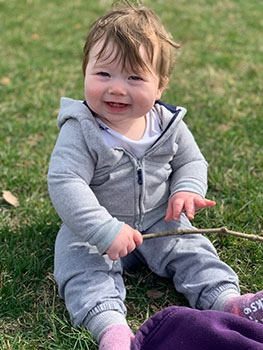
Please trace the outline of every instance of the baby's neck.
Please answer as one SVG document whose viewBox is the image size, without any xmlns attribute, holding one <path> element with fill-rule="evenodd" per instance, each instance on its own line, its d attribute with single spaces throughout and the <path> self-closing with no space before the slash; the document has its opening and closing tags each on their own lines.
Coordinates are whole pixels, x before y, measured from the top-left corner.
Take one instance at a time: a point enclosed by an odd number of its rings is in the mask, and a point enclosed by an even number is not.
<svg viewBox="0 0 263 350">
<path fill-rule="evenodd" d="M 130 139 L 135 141 L 139 141 L 143 136 L 145 132 L 147 124 L 146 116 L 143 117 L 135 120 L 133 124 L 129 126 L 129 128 L 122 133 L 124 136 Z"/>
<path fill-rule="evenodd" d="M 147 124 L 147 120 L 145 116 L 130 121 L 130 122 L 126 120 L 126 121 L 117 125 L 111 125 L 108 123 L 106 124 L 103 119 L 102 121 L 112 129 L 117 132 L 130 139 L 135 141 L 139 141 L 143 136 L 145 132 Z"/>
</svg>

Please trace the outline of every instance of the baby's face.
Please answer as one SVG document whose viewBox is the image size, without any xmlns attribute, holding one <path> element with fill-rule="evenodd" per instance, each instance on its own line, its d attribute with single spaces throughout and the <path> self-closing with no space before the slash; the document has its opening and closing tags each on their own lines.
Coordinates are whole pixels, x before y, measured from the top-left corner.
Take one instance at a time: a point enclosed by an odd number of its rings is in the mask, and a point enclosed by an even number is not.
<svg viewBox="0 0 263 350">
<path fill-rule="evenodd" d="M 103 44 L 103 40 L 94 45 L 90 52 L 85 74 L 85 98 L 87 103 L 90 108 L 105 124 L 110 125 L 117 124 L 124 121 L 131 122 L 137 118 L 144 117 L 152 108 L 156 100 L 160 99 L 163 89 L 159 87 L 159 78 L 155 70 L 151 64 L 143 47 L 140 48 L 141 57 L 150 69 L 151 72 L 140 70 L 142 71 L 136 73 L 127 68 L 123 69 L 122 64 L 116 55 L 116 49 L 111 42 L 101 58 L 97 59 L 97 56 Z"/>
</svg>

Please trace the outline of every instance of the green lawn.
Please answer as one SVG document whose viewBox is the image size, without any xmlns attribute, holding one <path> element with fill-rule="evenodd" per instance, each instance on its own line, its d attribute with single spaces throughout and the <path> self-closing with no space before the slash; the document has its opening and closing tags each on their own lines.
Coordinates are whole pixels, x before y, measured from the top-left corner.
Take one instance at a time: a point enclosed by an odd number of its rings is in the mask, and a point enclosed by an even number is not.
<svg viewBox="0 0 263 350">
<path fill-rule="evenodd" d="M 49 200 L 46 181 L 49 158 L 57 136 L 56 117 L 61 96 L 83 99 L 83 78 L 81 70 L 82 49 L 89 24 L 111 4 L 110 0 L 87 1 L 83 0 L 0 0 L 0 113 L 1 117 L 0 140 L 0 168 L 1 190 L 9 190 L 18 198 L 20 205 L 15 208 L 1 199 L 0 248 L 0 349 L 98 349 L 87 332 L 73 329 L 70 324 L 63 302 L 58 298 L 53 276 L 53 246 L 60 222 Z M 144 0 L 145 4 L 153 8 L 161 17 L 166 27 L 182 45 L 177 54 L 177 62 L 170 86 L 163 98 L 166 102 L 184 106 L 189 110 L 185 120 L 192 131 L 209 163 L 209 190 L 208 197 L 217 201 L 217 207 L 200 212 L 193 221 L 198 228 L 225 226 L 235 231 L 263 235 L 263 133 L 262 129 L 263 63 L 263 0 L 175 0 Z M 157 277 L 143 267 L 133 274 L 126 274 L 128 319 L 134 331 L 149 317 L 160 309 L 172 304 L 187 305 L 186 299 L 173 290 L 171 282 Z M 233 267 L 239 275 L 242 292 L 255 292 L 263 288 L 262 276 L 263 244 L 232 237 L 210 236 L 222 259 Z M 161 292 L 157 299 L 152 298 L 151 290 Z"/>
</svg>

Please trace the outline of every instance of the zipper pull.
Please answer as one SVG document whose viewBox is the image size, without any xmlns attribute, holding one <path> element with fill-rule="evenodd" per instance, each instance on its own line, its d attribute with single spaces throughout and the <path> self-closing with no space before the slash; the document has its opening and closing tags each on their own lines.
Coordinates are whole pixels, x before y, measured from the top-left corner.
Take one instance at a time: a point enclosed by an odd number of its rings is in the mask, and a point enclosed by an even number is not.
<svg viewBox="0 0 263 350">
<path fill-rule="evenodd" d="M 139 162 L 137 169 L 137 181 L 139 185 L 142 185 L 143 184 L 143 180 L 142 169 L 141 165 Z"/>
</svg>

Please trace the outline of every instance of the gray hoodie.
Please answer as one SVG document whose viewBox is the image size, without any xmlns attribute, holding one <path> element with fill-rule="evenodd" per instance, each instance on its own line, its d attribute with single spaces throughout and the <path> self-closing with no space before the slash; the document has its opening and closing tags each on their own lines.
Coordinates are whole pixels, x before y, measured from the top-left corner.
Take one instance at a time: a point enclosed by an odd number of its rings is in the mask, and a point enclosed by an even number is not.
<svg viewBox="0 0 263 350">
<path fill-rule="evenodd" d="M 63 223 L 67 226 L 84 241 L 96 246 L 100 253 L 104 253 L 114 240 L 125 222 L 142 232 L 165 216 L 169 198 L 175 193 L 181 191 L 195 192 L 205 197 L 207 186 L 207 164 L 196 143 L 191 133 L 182 119 L 186 112 L 185 108 L 168 105 L 158 101 L 154 106 L 160 117 L 163 133 L 142 158 L 138 159 L 130 152 L 120 147 L 112 148 L 106 145 L 101 135 L 99 126 L 88 107 L 83 102 L 62 97 L 60 111 L 57 122 L 60 132 L 54 149 L 51 158 L 48 176 L 49 193 L 53 204 Z"/>
</svg>

